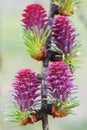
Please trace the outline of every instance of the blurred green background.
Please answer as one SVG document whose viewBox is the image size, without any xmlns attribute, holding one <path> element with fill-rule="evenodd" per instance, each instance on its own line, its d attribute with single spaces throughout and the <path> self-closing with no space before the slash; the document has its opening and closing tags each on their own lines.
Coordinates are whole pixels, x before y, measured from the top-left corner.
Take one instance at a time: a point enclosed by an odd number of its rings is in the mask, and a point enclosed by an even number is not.
<svg viewBox="0 0 87 130">
<path fill-rule="evenodd" d="M 40 72 L 41 68 L 41 62 L 37 62 L 31 59 L 22 46 L 22 32 L 21 19 L 22 19 L 21 15 L 22 11 L 25 7 L 27 5 L 31 3 L 39 3 L 43 5 L 47 11 L 48 13 L 49 9 L 49 1 L 51 0 L 0 0 L 1 15 L 0 22 L 0 130 L 7 130 L 5 129 L 14 130 L 42 130 L 41 126 L 41 122 L 39 122 L 33 125 L 28 125 L 24 127 L 15 127 L 13 128 L 11 127 L 16 125 L 14 124 L 4 122 L 4 113 L 7 102 L 8 104 L 9 98 L 9 92 L 12 88 L 11 84 L 13 79 L 16 72 L 22 68 L 27 68 L 27 67 L 31 68 L 37 72 Z M 52 117 L 49 117 L 49 124 L 50 130 L 87 130 L 87 82 L 87 0 L 84 0 L 84 2 L 79 8 L 76 13 L 72 18 L 79 34 L 80 34 L 79 39 L 82 42 L 83 46 L 83 58 L 84 62 L 81 66 L 82 68 L 77 71 L 75 75 L 76 75 L 76 83 L 79 87 L 79 91 L 78 95 L 80 99 L 80 106 L 74 110 L 78 114 L 74 116 L 69 116 L 65 118 L 61 119 L 52 119 Z"/>
</svg>

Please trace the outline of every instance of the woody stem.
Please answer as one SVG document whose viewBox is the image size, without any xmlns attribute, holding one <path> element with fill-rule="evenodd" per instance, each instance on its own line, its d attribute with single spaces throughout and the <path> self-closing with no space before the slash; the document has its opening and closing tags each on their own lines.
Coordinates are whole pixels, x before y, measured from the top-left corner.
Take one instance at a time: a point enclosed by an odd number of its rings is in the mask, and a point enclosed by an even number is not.
<svg viewBox="0 0 87 130">
<path fill-rule="evenodd" d="M 41 92 L 42 104 L 42 109 L 41 107 L 42 113 L 42 122 L 43 130 L 48 130 L 48 120 L 47 107 L 47 100 L 46 102 L 47 94 L 46 86 L 45 79 L 45 75 L 47 68 L 48 64 L 48 60 L 45 59 L 43 62 L 42 75 L 43 79 L 42 80 Z"/>
<path fill-rule="evenodd" d="M 50 52 L 48 50 L 51 46 L 51 34 L 48 38 L 46 44 L 47 42 L 46 55 L 46 56 L 42 63 L 42 75 L 43 79 L 42 77 L 41 88 L 41 97 L 42 101 L 41 105 L 42 119 L 41 117 L 42 121 L 42 124 L 43 130 L 48 130 L 49 129 L 48 124 L 48 115 L 47 111 L 48 107 L 47 109 L 48 106 L 46 98 L 47 100 L 47 91 L 45 77 L 47 76 L 45 76 L 49 62 Z M 53 2 L 54 0 L 51 0 L 50 9 L 49 19 L 48 24 L 50 29 L 52 24 L 51 21 L 52 23 L 52 19 L 56 13 L 57 12 L 58 13 L 57 9 L 59 8 L 55 6 L 57 5 L 54 5 Z"/>
</svg>

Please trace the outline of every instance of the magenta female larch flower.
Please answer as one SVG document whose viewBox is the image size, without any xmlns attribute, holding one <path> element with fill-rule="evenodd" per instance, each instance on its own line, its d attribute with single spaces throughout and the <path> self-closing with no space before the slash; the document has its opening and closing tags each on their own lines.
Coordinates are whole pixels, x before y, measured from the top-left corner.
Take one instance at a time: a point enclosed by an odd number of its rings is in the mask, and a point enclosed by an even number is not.
<svg viewBox="0 0 87 130">
<path fill-rule="evenodd" d="M 67 99 L 71 92 L 71 90 L 74 86 L 73 83 L 73 79 L 74 79 L 69 67 L 67 65 L 65 62 L 54 62 L 50 64 L 47 70 L 47 79 L 46 77 L 48 91 L 49 93 L 47 94 L 50 94 L 54 99 L 55 100 L 65 101 Z"/>
<path fill-rule="evenodd" d="M 46 11 L 45 10 L 41 5 L 37 4 L 30 4 L 32 5 L 28 5 L 24 11 L 22 15 L 23 16 L 23 20 L 22 21 L 25 27 L 31 30 L 33 28 L 31 27 L 36 27 L 38 30 L 43 29 L 44 30 L 46 28 L 48 20 L 47 17 Z"/>
<path fill-rule="evenodd" d="M 26 47 L 26 49 L 30 55 L 30 56 L 36 60 L 43 60 L 46 55 L 46 50 L 45 52 L 46 46 L 46 41 L 50 33 L 48 30 L 48 20 L 47 15 L 45 9 L 41 6 L 43 5 L 37 4 L 30 4 L 32 5 L 28 5 L 24 10 L 22 15 L 23 17 L 22 22 L 24 26 L 24 35 L 23 37 L 24 43 Z"/>
<path fill-rule="evenodd" d="M 64 16 L 56 16 L 58 17 L 54 18 L 52 25 L 52 37 L 53 41 L 57 46 L 60 50 L 62 50 L 65 55 L 70 53 L 72 50 L 75 44 L 77 34 L 76 36 L 75 31 L 75 29 L 71 23 L 71 21 L 68 17 Z"/>
<path fill-rule="evenodd" d="M 16 74 L 13 85 L 14 98 L 16 101 L 21 111 L 25 111 L 25 110 L 27 111 L 35 109 L 33 107 L 33 106 L 35 102 L 35 101 L 39 95 L 38 91 L 39 87 L 38 88 L 39 84 L 39 83 L 35 73 L 31 70 L 29 69 L 23 69 L 21 70 Z"/>
</svg>

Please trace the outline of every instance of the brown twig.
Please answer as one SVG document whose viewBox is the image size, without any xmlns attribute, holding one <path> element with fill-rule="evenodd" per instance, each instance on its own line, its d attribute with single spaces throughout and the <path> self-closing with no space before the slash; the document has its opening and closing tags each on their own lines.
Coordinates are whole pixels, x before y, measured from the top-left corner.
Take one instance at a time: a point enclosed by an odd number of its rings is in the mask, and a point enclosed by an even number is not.
<svg viewBox="0 0 87 130">
<path fill-rule="evenodd" d="M 49 59 L 51 54 L 48 50 L 49 47 L 50 49 L 51 45 L 51 34 L 47 40 L 47 41 L 46 56 L 42 63 L 43 64 L 42 67 L 42 75 L 43 79 L 42 77 L 41 88 L 41 96 L 42 102 L 41 106 L 42 118 L 41 117 L 42 121 L 42 124 L 43 130 L 48 130 L 49 129 L 48 126 L 48 115 L 47 111 L 48 107 L 47 109 L 48 106 L 46 98 L 47 98 L 47 90 L 45 80 L 45 76 L 49 62 Z M 52 3 L 54 0 L 51 0 L 50 10 L 49 19 L 49 23 L 48 21 L 49 28 L 51 28 L 52 22 L 52 20 L 54 16 L 57 12 L 57 10 L 54 10 L 58 8 L 59 7 L 55 7 L 57 6 Z"/>
</svg>

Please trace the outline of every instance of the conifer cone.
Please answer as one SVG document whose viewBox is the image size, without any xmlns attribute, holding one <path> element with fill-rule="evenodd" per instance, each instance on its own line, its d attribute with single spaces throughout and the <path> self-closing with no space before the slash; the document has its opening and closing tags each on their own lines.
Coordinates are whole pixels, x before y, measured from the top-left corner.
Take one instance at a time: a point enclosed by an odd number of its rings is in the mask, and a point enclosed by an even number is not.
<svg viewBox="0 0 87 130">
<path fill-rule="evenodd" d="M 27 125 L 28 124 L 34 124 L 32 123 L 37 122 L 37 116 L 36 118 L 37 112 L 37 110 L 40 109 L 40 97 L 39 88 L 40 90 L 39 85 L 40 83 L 38 79 L 36 74 L 30 69 L 20 69 L 22 70 L 18 71 L 14 79 L 13 86 L 13 90 L 11 94 L 12 98 L 11 96 L 11 101 L 12 101 L 10 105 L 9 103 L 8 109 L 5 113 L 7 116 L 6 120 L 10 122 L 14 122 L 18 123 L 23 126 Z"/>
<path fill-rule="evenodd" d="M 74 78 L 72 74 L 70 69 L 65 62 L 61 61 L 57 62 L 54 62 L 49 65 L 47 71 L 46 75 L 47 75 L 46 81 L 47 85 L 48 94 L 48 98 L 51 98 L 47 101 L 51 100 L 50 101 L 52 104 L 52 109 L 51 111 L 53 112 L 51 112 L 54 118 L 55 117 L 60 118 L 65 117 L 69 114 L 71 113 L 71 108 L 76 107 L 74 106 L 78 106 L 78 103 L 70 101 L 69 99 L 71 94 L 72 94 L 72 89 L 74 89 L 73 80 Z"/>
<path fill-rule="evenodd" d="M 53 41 L 57 46 L 60 50 L 62 50 L 65 55 L 69 54 L 72 50 L 75 44 L 76 39 L 75 28 L 71 25 L 71 21 L 68 17 L 64 16 L 56 16 L 58 17 L 54 18 L 52 28 L 52 33 Z"/>
<path fill-rule="evenodd" d="M 27 111 L 35 109 L 33 107 L 33 106 L 35 102 L 35 101 L 39 96 L 38 92 L 37 92 L 39 88 L 38 89 L 39 83 L 39 82 L 35 74 L 32 70 L 28 69 L 23 69 L 21 70 L 16 74 L 13 85 L 14 93 L 14 98 L 19 106 L 20 110 L 23 111 L 27 110 Z"/>
<path fill-rule="evenodd" d="M 71 90 L 74 86 L 73 83 L 73 79 L 74 79 L 70 69 L 65 62 L 61 61 L 59 62 L 55 62 L 51 63 L 48 67 L 47 73 L 47 77 L 46 80 L 49 92 L 52 97 L 56 100 L 64 101 L 67 100 L 68 97 L 71 92 Z"/>
<path fill-rule="evenodd" d="M 31 30 L 33 28 L 31 27 L 36 27 L 38 30 L 43 29 L 44 32 L 45 27 L 46 29 L 47 23 L 48 21 L 46 12 L 44 8 L 39 4 L 30 4 L 32 5 L 28 5 L 24 11 L 22 15 L 23 16 L 23 20 L 22 21 L 25 27 Z"/>
<path fill-rule="evenodd" d="M 36 76 L 35 72 L 31 71 L 33 70 L 27 69 L 23 69 L 21 70 L 16 74 L 13 85 L 13 96 L 15 104 L 16 107 L 17 105 L 16 110 L 14 107 L 14 111 L 11 112 L 11 115 L 13 115 L 13 119 L 18 119 L 18 123 L 19 121 L 21 126 L 22 125 L 23 126 L 29 124 L 27 123 L 32 124 L 37 121 L 36 114 L 36 110 L 35 106 L 39 105 L 38 104 L 38 99 L 40 95 L 38 92 L 39 88 L 38 85 L 39 87 L 39 82 Z"/>
<path fill-rule="evenodd" d="M 24 10 L 22 15 L 23 17 L 22 21 L 24 26 L 25 32 L 24 30 L 24 35 L 23 40 L 24 38 L 24 43 L 27 47 L 28 53 L 29 51 L 30 56 L 36 60 L 43 60 L 45 58 L 46 54 L 46 41 L 49 35 L 48 28 L 48 20 L 46 12 L 44 8 L 39 4 L 30 4 L 32 5 L 28 5 L 25 10 Z"/>
</svg>

